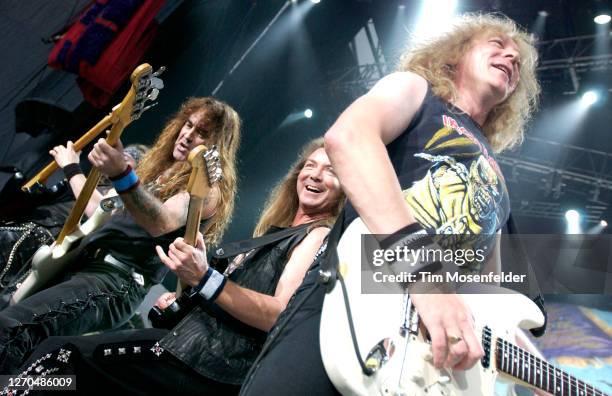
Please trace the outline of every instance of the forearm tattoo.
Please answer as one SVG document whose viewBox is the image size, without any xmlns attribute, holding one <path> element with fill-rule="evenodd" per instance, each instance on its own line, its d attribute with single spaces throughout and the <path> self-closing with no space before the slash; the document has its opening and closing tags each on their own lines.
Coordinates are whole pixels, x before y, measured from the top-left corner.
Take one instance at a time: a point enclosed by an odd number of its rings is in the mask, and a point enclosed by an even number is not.
<svg viewBox="0 0 612 396">
<path fill-rule="evenodd" d="M 162 214 L 162 202 L 151 194 L 141 186 L 138 187 L 126 194 L 122 194 L 122 199 L 128 208 L 136 211 L 149 220 L 155 222 L 159 220 Z"/>
</svg>

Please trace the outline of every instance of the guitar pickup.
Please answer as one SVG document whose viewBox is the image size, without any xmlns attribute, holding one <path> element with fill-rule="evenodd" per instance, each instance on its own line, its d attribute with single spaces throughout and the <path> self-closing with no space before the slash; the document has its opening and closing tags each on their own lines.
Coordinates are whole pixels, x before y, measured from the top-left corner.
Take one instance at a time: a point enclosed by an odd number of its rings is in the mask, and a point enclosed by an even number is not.
<svg viewBox="0 0 612 396">
<path fill-rule="evenodd" d="M 116 209 L 122 209 L 123 207 L 123 203 L 119 196 L 113 196 L 101 200 L 99 205 L 101 209 L 105 212 L 109 212 Z"/>
</svg>

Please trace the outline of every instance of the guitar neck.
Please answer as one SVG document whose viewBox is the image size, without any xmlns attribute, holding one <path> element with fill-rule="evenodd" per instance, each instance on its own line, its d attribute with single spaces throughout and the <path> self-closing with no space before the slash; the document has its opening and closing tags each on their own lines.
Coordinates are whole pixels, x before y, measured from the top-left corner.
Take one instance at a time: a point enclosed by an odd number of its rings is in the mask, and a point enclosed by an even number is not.
<svg viewBox="0 0 612 396">
<path fill-rule="evenodd" d="M 191 196 L 190 198 L 186 225 L 186 229 L 184 237 L 184 241 L 188 244 L 192 246 L 196 246 L 197 235 L 200 226 L 202 207 L 203 199 L 195 196 Z"/>
<path fill-rule="evenodd" d="M 548 363 L 542 359 L 511 343 L 500 338 L 496 338 L 494 347 L 495 357 L 495 362 L 497 370 L 528 384 L 557 396 L 605 396 L 605 393 L 561 370 Z M 492 339 L 490 331 L 485 327 L 483 341 L 484 346 L 490 345 Z"/>
<path fill-rule="evenodd" d="M 96 167 L 92 168 L 82 189 L 61 231 L 56 240 L 57 245 L 61 244 L 66 236 L 74 232 L 78 228 L 83 214 L 87 206 L 88 202 L 100 179 L 101 175 L 100 171 Z"/>
<path fill-rule="evenodd" d="M 101 173 L 97 168 L 93 167 L 89 174 L 85 183 L 67 219 L 61 232 L 56 240 L 57 244 L 61 244 L 66 236 L 74 232 L 79 225 L 83 214 L 92 195 L 101 177 Z M 119 118 L 113 125 L 106 139 L 107 143 L 111 145 L 115 145 L 119 139 L 124 128 L 125 125 Z"/>
<path fill-rule="evenodd" d="M 214 160 L 216 157 L 209 154 L 205 145 L 200 145 L 191 150 L 188 160 L 192 167 L 187 187 L 190 196 L 184 239 L 186 243 L 192 246 L 196 246 L 197 236 L 200 226 L 204 202 L 210 190 L 210 181 L 208 171 L 207 158 Z M 187 286 L 179 279 L 176 290 L 176 298 L 180 297 L 183 289 Z M 211 166 L 217 165 L 213 160 Z"/>
<path fill-rule="evenodd" d="M 195 246 L 200 225 L 203 199 L 192 195 L 190 198 L 186 225 L 186 229 L 184 237 L 184 241 L 191 246 Z M 179 279 L 176 290 L 176 296 L 177 298 L 181 296 L 182 292 L 188 285 L 183 282 Z"/>
<path fill-rule="evenodd" d="M 76 152 L 80 151 L 95 138 L 103 132 L 111 123 L 111 116 L 107 115 L 74 143 L 74 149 Z M 51 161 L 48 165 L 35 176 L 22 186 L 22 191 L 27 191 L 34 186 L 37 182 L 44 183 L 58 168 L 56 161 Z"/>
</svg>

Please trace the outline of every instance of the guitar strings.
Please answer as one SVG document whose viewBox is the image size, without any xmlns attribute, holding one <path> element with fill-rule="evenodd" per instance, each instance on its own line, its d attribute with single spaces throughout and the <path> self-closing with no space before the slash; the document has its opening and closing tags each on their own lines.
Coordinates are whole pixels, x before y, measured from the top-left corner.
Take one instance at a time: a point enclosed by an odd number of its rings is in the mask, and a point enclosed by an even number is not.
<svg viewBox="0 0 612 396">
<path fill-rule="evenodd" d="M 552 374 L 555 375 L 561 374 L 562 381 L 566 380 L 569 385 L 569 391 L 575 390 L 576 392 L 579 388 L 579 382 L 583 385 L 584 389 L 592 391 L 596 395 L 606 396 L 606 394 L 593 386 L 575 377 L 574 377 L 562 370 L 557 368 L 544 360 L 521 348 L 508 341 L 505 340 L 500 337 L 496 337 L 496 342 L 497 346 L 505 347 L 505 345 L 512 349 L 520 355 L 529 359 L 529 364 L 540 362 L 540 370 L 544 373 L 548 375 Z M 481 329 L 482 333 L 492 338 L 493 336 L 491 329 L 487 327 Z M 547 380 L 547 385 L 550 385 L 550 381 Z M 572 384 L 572 379 L 575 383 L 575 385 Z M 556 382 L 552 385 L 556 386 Z"/>
<path fill-rule="evenodd" d="M 561 380 L 567 380 L 571 390 L 572 386 L 575 386 L 578 390 L 578 384 L 574 385 L 571 384 L 572 376 L 561 370 L 553 366 L 544 360 L 513 344 L 499 337 L 496 338 L 496 343 L 504 348 L 504 350 L 506 345 L 511 350 L 510 353 L 514 353 L 518 352 L 519 357 L 523 356 L 529 358 L 529 364 L 540 362 L 540 370 L 544 373 L 548 375 L 552 374 L 556 377 L 557 374 L 561 374 Z M 599 391 L 590 385 L 581 381 L 585 387 L 589 387 L 594 391 Z M 484 330 L 490 336 L 492 336 L 490 330 L 486 329 Z M 547 377 L 547 385 L 551 384 Z M 574 377 L 574 381 L 580 381 Z M 552 385 L 556 386 L 556 383 Z"/>
</svg>

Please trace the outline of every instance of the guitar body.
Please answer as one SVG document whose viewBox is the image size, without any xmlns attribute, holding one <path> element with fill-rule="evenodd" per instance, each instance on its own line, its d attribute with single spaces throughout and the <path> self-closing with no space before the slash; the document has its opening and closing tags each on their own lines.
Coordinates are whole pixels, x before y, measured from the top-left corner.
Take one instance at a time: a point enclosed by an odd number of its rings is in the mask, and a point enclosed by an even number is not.
<svg viewBox="0 0 612 396">
<path fill-rule="evenodd" d="M 187 295 L 184 293 L 166 308 L 162 309 L 156 306 L 152 307 L 148 314 L 148 318 L 151 322 L 151 324 L 154 328 L 167 329 L 173 329 L 197 304 L 196 299 Z"/>
<path fill-rule="evenodd" d="M 19 302 L 40 290 L 61 272 L 65 270 L 80 253 L 84 247 L 81 242 L 84 237 L 92 233 L 106 223 L 111 216 L 111 212 L 98 207 L 92 216 L 74 232 L 66 236 L 61 244 L 54 244 L 50 246 L 44 245 L 39 248 L 32 258 L 32 267 L 30 272 L 24 281 L 17 289 L 11 299 L 11 304 L 15 304 Z"/>
<path fill-rule="evenodd" d="M 351 336 L 341 285 L 337 283 L 333 290 L 325 297 L 320 328 L 320 341 L 322 358 L 326 371 L 337 389 L 344 395 L 433 395 L 456 396 L 493 395 L 497 372 L 493 355 L 489 367 L 485 368 L 481 363 L 466 371 L 438 370 L 433 366 L 431 349 L 420 331 L 408 331 L 408 296 L 397 294 L 361 294 L 361 234 L 369 234 L 368 230 L 360 219 L 355 219 L 344 233 L 338 245 L 339 270 L 345 281 L 360 354 L 366 365 L 374 360 L 381 362 L 378 370 L 370 376 L 364 374 L 357 359 Z M 543 324 L 544 319 L 538 307 L 525 296 L 508 290 L 502 294 L 462 294 L 476 319 L 476 328 L 487 326 L 492 329 L 494 335 L 513 341 L 516 328 L 533 328 Z"/>
</svg>

